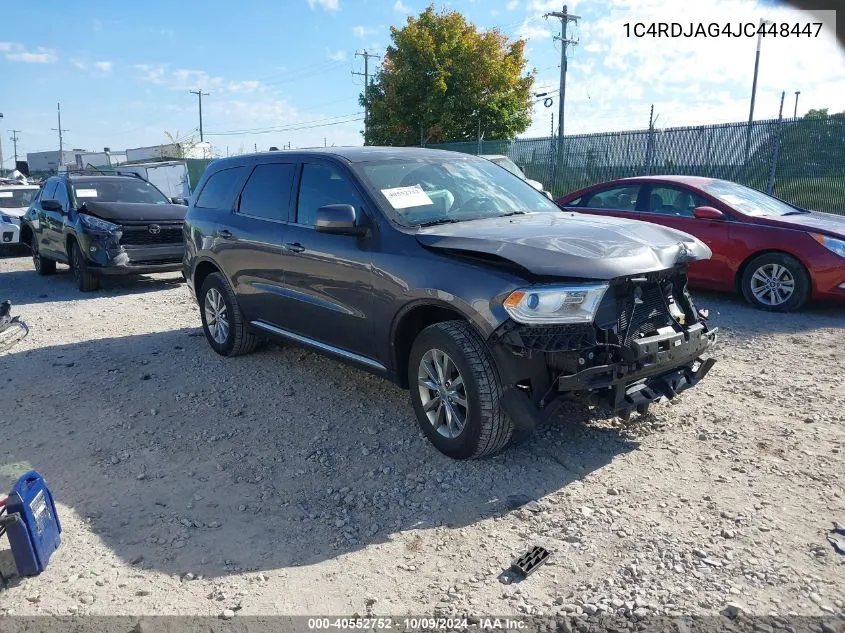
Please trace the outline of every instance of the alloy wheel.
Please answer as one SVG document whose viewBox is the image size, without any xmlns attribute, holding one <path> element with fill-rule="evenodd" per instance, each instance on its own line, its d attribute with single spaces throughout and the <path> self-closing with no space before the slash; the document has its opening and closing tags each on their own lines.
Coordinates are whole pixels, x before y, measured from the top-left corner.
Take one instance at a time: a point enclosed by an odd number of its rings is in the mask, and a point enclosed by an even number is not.
<svg viewBox="0 0 845 633">
<path fill-rule="evenodd" d="M 224 300 L 221 293 L 215 288 L 210 288 L 205 295 L 204 309 L 208 331 L 215 342 L 221 345 L 225 344 L 229 336 L 230 326 L 228 318 L 228 311 Z"/>
<path fill-rule="evenodd" d="M 436 349 L 429 349 L 421 358 L 418 370 L 418 384 L 422 407 L 428 420 L 436 431 L 444 437 L 454 439 L 460 435 L 466 423 L 469 409 L 466 387 L 462 376 L 455 362 L 443 351 Z"/>
<path fill-rule="evenodd" d="M 789 301 L 795 291 L 795 279 L 787 267 L 776 263 L 770 263 L 762 266 L 755 271 L 750 280 L 750 289 L 756 300 L 765 305 L 772 306 L 779 306 Z"/>
</svg>

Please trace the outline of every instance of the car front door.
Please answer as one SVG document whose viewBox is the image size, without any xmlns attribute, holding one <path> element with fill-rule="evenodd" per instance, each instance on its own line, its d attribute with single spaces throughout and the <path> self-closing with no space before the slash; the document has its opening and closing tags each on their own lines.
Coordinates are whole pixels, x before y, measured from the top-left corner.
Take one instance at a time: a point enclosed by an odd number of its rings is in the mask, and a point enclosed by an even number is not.
<svg viewBox="0 0 845 633">
<path fill-rule="evenodd" d="M 733 275 L 725 245 L 729 240 L 730 218 L 726 215 L 724 219 L 717 220 L 696 218 L 693 213 L 694 208 L 701 206 L 713 206 L 709 201 L 694 191 L 680 185 L 652 184 L 644 188 L 645 203 L 638 219 L 677 229 L 690 234 L 707 244 L 713 254 L 710 260 L 691 262 L 689 269 L 689 279 L 697 285 L 715 288 L 723 287 L 726 276 L 732 279 Z"/>
<path fill-rule="evenodd" d="M 331 204 L 349 204 L 354 207 L 361 223 L 367 223 L 362 195 L 353 183 L 352 175 L 332 163 L 315 160 L 301 164 L 298 193 L 291 224 L 286 228 L 283 249 L 287 306 L 281 314 L 284 329 L 344 352 L 370 358 L 373 336 L 371 313 L 374 304 L 371 285 L 371 235 L 359 236 L 322 233 L 315 230 L 314 225 L 317 208 Z"/>
<path fill-rule="evenodd" d="M 638 183 L 629 185 L 608 187 L 595 189 L 581 196 L 565 206 L 566 209 L 597 215 L 605 215 L 633 219 L 637 219 L 637 204 L 639 195 L 642 188 Z"/>
<path fill-rule="evenodd" d="M 253 168 L 235 201 L 233 211 L 219 220 L 217 259 L 229 276 L 242 311 L 248 321 L 261 321 L 279 327 L 286 301 L 285 297 L 282 246 L 285 237 L 293 196 L 293 186 L 297 165 L 293 162 L 260 163 Z"/>
<path fill-rule="evenodd" d="M 64 218 L 62 212 L 44 209 L 43 204 L 46 200 L 55 200 L 59 189 L 65 188 L 64 183 L 59 178 L 54 178 L 47 181 L 37 204 L 37 214 L 38 226 L 35 232 L 37 236 L 39 252 L 53 259 L 66 259 L 66 253 L 61 241 L 62 227 Z M 65 199 L 68 197 L 65 189 Z"/>
</svg>

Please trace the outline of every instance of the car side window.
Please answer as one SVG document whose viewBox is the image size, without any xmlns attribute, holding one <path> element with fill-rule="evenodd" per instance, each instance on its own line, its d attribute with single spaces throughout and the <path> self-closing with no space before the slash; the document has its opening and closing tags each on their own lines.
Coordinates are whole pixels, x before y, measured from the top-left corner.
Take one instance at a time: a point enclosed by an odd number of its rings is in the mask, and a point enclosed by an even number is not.
<svg viewBox="0 0 845 633">
<path fill-rule="evenodd" d="M 295 164 L 273 163 L 257 165 L 249 177 L 241 194 L 238 210 L 240 214 L 280 221 L 287 221 L 291 190 L 294 180 Z"/>
<path fill-rule="evenodd" d="M 313 226 L 315 222 L 317 208 L 332 204 L 351 204 L 360 214 L 362 206 L 361 200 L 350 182 L 335 167 L 321 164 L 303 164 L 298 200 L 296 222 L 302 225 Z"/>
<path fill-rule="evenodd" d="M 64 210 L 68 212 L 70 205 L 69 197 L 67 191 L 67 187 L 64 182 L 58 181 L 55 193 L 53 194 L 53 198 L 59 202 Z"/>
<path fill-rule="evenodd" d="M 199 208 L 218 209 L 231 209 L 234 203 L 238 185 L 246 167 L 242 166 L 221 170 L 211 175 L 200 193 L 195 206 Z"/>
<path fill-rule="evenodd" d="M 710 205 L 707 201 L 687 190 L 679 187 L 669 186 L 653 186 L 651 191 L 647 209 L 649 213 L 656 213 L 666 215 L 685 217 L 693 217 L 694 207 Z"/>
<path fill-rule="evenodd" d="M 576 206 L 587 208 L 628 211 L 633 211 L 636 209 L 637 199 L 640 189 L 640 185 L 629 185 L 625 186 L 602 189 L 583 195 L 579 200 Z"/>
<path fill-rule="evenodd" d="M 56 190 L 57 180 L 53 179 L 47 181 L 43 189 L 43 194 L 40 199 L 43 200 L 48 200 L 53 199 Z"/>
</svg>

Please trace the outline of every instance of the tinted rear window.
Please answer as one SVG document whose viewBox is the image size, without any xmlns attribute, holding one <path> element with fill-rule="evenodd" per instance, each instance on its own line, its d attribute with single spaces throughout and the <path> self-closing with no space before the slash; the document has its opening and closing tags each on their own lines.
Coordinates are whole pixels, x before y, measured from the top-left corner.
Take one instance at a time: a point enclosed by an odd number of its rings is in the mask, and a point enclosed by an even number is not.
<svg viewBox="0 0 845 633">
<path fill-rule="evenodd" d="M 239 212 L 247 215 L 276 220 L 287 221 L 290 197 L 294 176 L 295 166 L 291 164 L 270 163 L 257 166 L 250 176 L 242 192 L 239 207 Z"/>
<path fill-rule="evenodd" d="M 220 209 L 232 209 L 237 191 L 237 187 L 246 167 L 240 166 L 219 171 L 213 174 L 208 180 L 200 193 L 195 206 L 199 208 Z"/>
</svg>

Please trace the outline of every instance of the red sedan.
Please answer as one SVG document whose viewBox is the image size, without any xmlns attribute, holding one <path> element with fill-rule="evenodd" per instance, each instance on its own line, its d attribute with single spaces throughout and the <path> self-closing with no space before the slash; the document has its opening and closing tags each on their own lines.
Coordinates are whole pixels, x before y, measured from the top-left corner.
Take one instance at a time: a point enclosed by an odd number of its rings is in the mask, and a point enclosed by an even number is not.
<svg viewBox="0 0 845 633">
<path fill-rule="evenodd" d="M 803 210 L 756 190 L 732 182 L 710 178 L 686 176 L 651 176 L 615 180 L 576 191 L 557 199 L 558 205 L 572 211 L 637 219 L 675 228 L 697 237 L 709 246 L 714 254 L 710 260 L 691 263 L 689 272 L 690 284 L 700 288 L 741 292 L 752 305 L 761 309 L 786 312 L 799 309 L 809 299 L 845 301 L 845 216 Z"/>
</svg>

